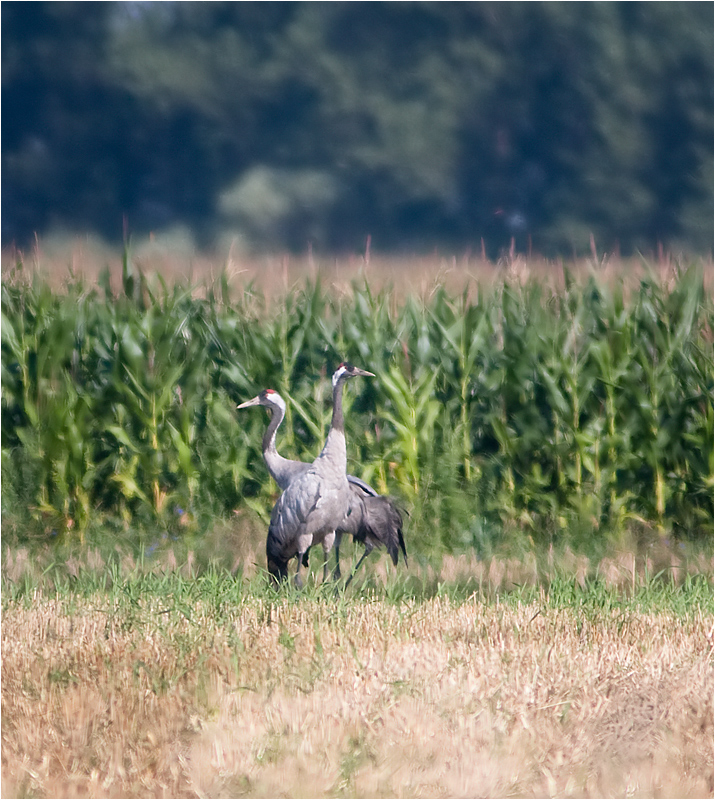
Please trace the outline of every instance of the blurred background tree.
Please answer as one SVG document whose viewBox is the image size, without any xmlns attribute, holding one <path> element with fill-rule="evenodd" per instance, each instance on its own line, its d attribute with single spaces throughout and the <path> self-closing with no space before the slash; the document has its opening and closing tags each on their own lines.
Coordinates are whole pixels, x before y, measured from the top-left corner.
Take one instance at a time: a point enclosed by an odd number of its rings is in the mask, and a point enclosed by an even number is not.
<svg viewBox="0 0 715 800">
<path fill-rule="evenodd" d="M 710 253 L 713 239 L 713 9 L 708 3 L 432 3 L 255 3 L 209 2 L 39 3 L 2 2 L 2 242 L 25 246 L 36 235 L 60 229 L 120 239 L 125 214 L 134 233 L 183 227 L 205 248 L 236 236 L 249 247 L 303 251 L 308 244 L 329 251 L 361 250 L 368 233 L 379 250 L 417 251 L 439 247 L 479 249 L 483 238 L 492 257 L 510 244 L 546 255 L 584 253 L 593 233 L 600 249 L 653 250 L 659 243 L 676 250 Z"/>
</svg>

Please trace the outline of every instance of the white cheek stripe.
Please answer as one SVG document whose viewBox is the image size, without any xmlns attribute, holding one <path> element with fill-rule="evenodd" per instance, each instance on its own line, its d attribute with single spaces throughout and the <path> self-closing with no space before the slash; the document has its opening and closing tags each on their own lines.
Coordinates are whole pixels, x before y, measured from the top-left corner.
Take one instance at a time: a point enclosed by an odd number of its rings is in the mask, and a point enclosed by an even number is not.
<svg viewBox="0 0 715 800">
<path fill-rule="evenodd" d="M 332 380 L 332 384 L 334 388 L 341 375 L 342 376 L 346 372 L 346 368 L 342 365 L 336 371 L 333 375 Z"/>
</svg>

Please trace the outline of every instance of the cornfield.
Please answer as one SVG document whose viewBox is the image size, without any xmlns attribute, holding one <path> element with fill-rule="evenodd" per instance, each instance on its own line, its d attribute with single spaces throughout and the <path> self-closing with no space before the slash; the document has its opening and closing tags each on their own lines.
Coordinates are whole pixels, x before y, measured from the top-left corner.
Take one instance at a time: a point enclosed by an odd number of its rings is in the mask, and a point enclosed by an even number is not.
<svg viewBox="0 0 715 800">
<path fill-rule="evenodd" d="M 410 513 L 409 534 L 413 550 L 442 553 L 473 551 L 485 556 L 504 538 L 534 542 L 611 540 L 636 530 L 683 538 L 710 537 L 713 523 L 713 297 L 703 286 L 703 267 L 696 263 L 663 280 L 647 270 L 639 280 L 604 280 L 595 272 L 578 280 L 565 268 L 559 288 L 544 281 L 504 279 L 457 294 L 439 286 L 427 297 L 405 296 L 355 280 L 347 295 L 325 289 L 319 277 L 289 291 L 276 305 L 250 283 L 237 292 L 225 273 L 203 290 L 139 272 L 125 252 L 120 290 L 112 289 L 108 270 L 94 285 L 73 277 L 59 293 L 40 277 L 25 281 L 21 263 L 2 285 L 2 513 L 44 537 L 83 538 L 90 524 L 109 522 L 199 535 L 218 517 L 246 508 L 265 520 L 277 494 L 260 459 L 264 413 L 235 411 L 236 404 L 270 386 L 287 398 L 288 413 L 277 443 L 283 455 L 308 461 L 319 451 L 330 415 L 330 374 L 340 361 L 349 360 L 377 374 L 345 392 L 349 471 L 399 499 Z"/>
</svg>

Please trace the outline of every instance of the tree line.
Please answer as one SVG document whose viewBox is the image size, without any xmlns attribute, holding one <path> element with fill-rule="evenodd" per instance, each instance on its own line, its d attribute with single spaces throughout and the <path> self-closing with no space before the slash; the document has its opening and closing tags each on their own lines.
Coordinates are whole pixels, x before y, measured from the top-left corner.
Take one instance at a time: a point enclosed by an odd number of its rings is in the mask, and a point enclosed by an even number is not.
<svg viewBox="0 0 715 800">
<path fill-rule="evenodd" d="M 601 249 L 653 251 L 657 246 L 702 253 L 711 251 L 713 235 L 713 13 L 707 3 L 528 3 L 470 2 L 368 3 L 215 2 L 35 3 L 2 3 L 2 240 L 23 247 L 38 234 L 61 228 L 120 239 L 125 218 L 135 233 L 186 228 L 202 247 L 235 236 L 248 247 L 302 251 L 309 245 L 335 252 L 362 248 L 368 233 L 376 247 L 386 250 L 486 247 L 492 257 L 509 245 L 550 256 L 585 252 L 592 234 Z"/>
</svg>

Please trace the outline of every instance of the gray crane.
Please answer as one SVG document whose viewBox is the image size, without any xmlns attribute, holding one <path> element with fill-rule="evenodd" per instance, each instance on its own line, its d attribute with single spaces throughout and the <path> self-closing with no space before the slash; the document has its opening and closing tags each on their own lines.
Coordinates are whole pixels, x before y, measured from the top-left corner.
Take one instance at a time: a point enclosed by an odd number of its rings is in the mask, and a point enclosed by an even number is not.
<svg viewBox="0 0 715 800">
<path fill-rule="evenodd" d="M 288 561 L 295 555 L 298 559 L 295 581 L 297 586 L 302 586 L 300 572 L 306 552 L 314 544 L 321 543 L 327 555 L 334 542 L 336 525 L 347 514 L 350 492 L 347 477 L 347 460 L 342 403 L 343 388 L 346 380 L 359 376 L 374 376 L 374 374 L 343 361 L 332 376 L 333 394 L 333 406 L 331 424 L 323 449 L 307 471 L 294 477 L 280 496 L 272 511 L 266 545 L 268 571 L 278 580 L 286 578 Z"/>
<path fill-rule="evenodd" d="M 350 494 L 347 514 L 336 526 L 335 537 L 336 564 L 334 576 L 337 580 L 341 576 L 339 550 L 343 532 L 351 534 L 354 540 L 363 544 L 366 549 L 346 583 L 347 587 L 364 560 L 375 547 L 385 546 L 395 566 L 398 562 L 400 549 L 407 566 L 407 556 L 402 530 L 403 521 L 400 511 L 389 498 L 381 496 L 368 484 L 355 476 L 347 475 Z M 269 472 L 281 489 L 285 490 L 293 479 L 311 469 L 311 463 L 287 459 L 280 455 L 276 448 L 276 433 L 285 416 L 286 403 L 279 393 L 271 389 L 266 389 L 252 399 L 237 406 L 238 410 L 262 405 L 270 411 L 270 421 L 263 437 L 263 456 Z M 327 580 L 329 551 L 325 550 L 328 537 L 323 540 L 325 557 L 323 578 Z M 304 557 L 304 566 L 307 566 L 307 551 Z"/>
</svg>

